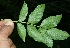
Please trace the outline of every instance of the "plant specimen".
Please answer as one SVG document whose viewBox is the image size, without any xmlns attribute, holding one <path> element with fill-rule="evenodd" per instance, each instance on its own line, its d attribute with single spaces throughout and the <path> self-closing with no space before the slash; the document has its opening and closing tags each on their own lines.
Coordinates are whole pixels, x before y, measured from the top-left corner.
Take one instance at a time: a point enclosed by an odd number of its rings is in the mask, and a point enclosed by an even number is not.
<svg viewBox="0 0 70 48">
<path fill-rule="evenodd" d="M 30 16 L 29 14 L 28 22 L 22 22 L 25 20 L 28 13 L 28 8 L 26 3 L 24 1 L 24 3 L 20 12 L 19 19 L 18 21 L 13 21 L 17 23 L 17 27 L 18 33 L 20 37 L 21 39 L 22 37 L 22 39 L 25 43 L 26 31 L 27 30 L 29 36 L 31 37 L 36 41 L 41 42 L 47 45 L 47 46 L 52 48 L 53 44 L 53 40 L 64 40 L 68 38 L 69 36 L 70 38 L 70 35 L 65 31 L 60 30 L 56 28 L 55 28 L 60 21 L 62 17 L 62 13 L 61 15 L 51 16 L 43 20 L 40 26 L 38 26 L 37 25 L 38 29 L 36 29 L 36 25 L 42 18 L 45 7 L 45 4 L 38 5 L 33 12 L 31 12 Z M 27 29 L 25 29 L 24 25 L 21 23 L 26 23 L 27 27 Z M 19 23 L 18 24 L 18 22 L 19 22 Z"/>
</svg>

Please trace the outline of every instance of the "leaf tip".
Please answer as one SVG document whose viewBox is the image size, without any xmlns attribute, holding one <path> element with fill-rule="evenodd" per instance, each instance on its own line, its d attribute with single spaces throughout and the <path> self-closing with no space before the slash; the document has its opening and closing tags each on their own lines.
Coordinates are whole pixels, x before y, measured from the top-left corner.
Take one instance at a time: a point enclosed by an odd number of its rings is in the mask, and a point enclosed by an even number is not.
<svg viewBox="0 0 70 48">
<path fill-rule="evenodd" d="M 45 10 L 45 4 L 41 4 L 41 5 Z"/>
<path fill-rule="evenodd" d="M 24 43 L 25 41 L 25 36 L 23 39 Z"/>
<path fill-rule="evenodd" d="M 24 2 L 25 4 L 25 1 Z"/>
<path fill-rule="evenodd" d="M 62 14 L 60 15 L 56 15 L 57 17 L 62 18 Z"/>
</svg>

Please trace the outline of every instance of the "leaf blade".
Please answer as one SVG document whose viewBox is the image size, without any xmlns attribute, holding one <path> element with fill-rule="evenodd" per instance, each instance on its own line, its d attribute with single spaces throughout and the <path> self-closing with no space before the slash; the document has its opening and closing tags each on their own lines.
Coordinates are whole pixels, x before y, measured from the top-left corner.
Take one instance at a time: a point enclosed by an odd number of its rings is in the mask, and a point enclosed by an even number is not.
<svg viewBox="0 0 70 48">
<path fill-rule="evenodd" d="M 38 23 L 41 19 L 42 18 L 45 7 L 45 4 L 40 4 L 42 5 L 38 5 L 32 13 L 31 11 L 31 14 L 29 16 L 28 22 L 32 24 Z"/>
<path fill-rule="evenodd" d="M 46 37 L 44 37 L 44 39 L 43 44 L 44 42 L 47 46 L 52 48 L 53 46 L 53 40 L 48 36 Z"/>
<path fill-rule="evenodd" d="M 52 48 L 53 44 L 53 41 L 51 37 L 46 34 L 46 32 L 47 30 L 40 27 L 38 30 L 41 34 L 44 40 L 43 39 L 43 43 L 47 45 L 47 46 Z"/>
<path fill-rule="evenodd" d="M 17 27 L 18 33 L 20 37 L 20 39 L 21 37 L 24 42 L 25 42 L 26 33 L 26 29 L 25 29 L 24 25 L 20 24 L 22 23 L 17 23 Z"/>
<path fill-rule="evenodd" d="M 57 25 L 60 21 L 62 17 L 62 15 L 57 15 L 55 16 L 51 16 L 43 20 L 40 26 L 43 28 L 49 29 L 57 26 Z"/>
<path fill-rule="evenodd" d="M 34 39 L 35 41 L 42 42 L 43 39 L 41 35 L 33 25 L 28 25 L 27 28 L 28 35 Z"/>
<path fill-rule="evenodd" d="M 70 38 L 70 35 L 65 31 L 60 30 L 56 28 L 52 28 L 52 29 L 47 30 L 47 33 L 52 39 L 57 40 L 64 40 L 68 38 L 69 36 Z"/>
<path fill-rule="evenodd" d="M 25 0 L 24 3 L 20 12 L 19 18 L 19 22 L 21 22 L 25 20 L 28 13 L 28 8 L 26 2 L 25 4 Z"/>
</svg>

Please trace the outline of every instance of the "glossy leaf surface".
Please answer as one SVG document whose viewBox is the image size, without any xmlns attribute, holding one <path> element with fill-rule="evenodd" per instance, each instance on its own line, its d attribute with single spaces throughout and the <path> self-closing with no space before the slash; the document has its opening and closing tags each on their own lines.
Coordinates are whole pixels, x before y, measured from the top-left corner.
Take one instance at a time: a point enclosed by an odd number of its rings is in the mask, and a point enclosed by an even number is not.
<svg viewBox="0 0 70 48">
<path fill-rule="evenodd" d="M 19 22 L 21 22 L 25 20 L 28 13 L 28 8 L 26 3 L 24 1 L 24 3 L 20 12 L 19 18 Z"/>
<path fill-rule="evenodd" d="M 17 27 L 18 33 L 20 37 L 20 39 L 21 37 L 24 42 L 25 42 L 26 33 L 26 29 L 25 29 L 24 25 L 20 24 L 22 23 L 17 23 Z"/>
<path fill-rule="evenodd" d="M 31 14 L 29 16 L 28 22 L 32 24 L 38 23 L 42 18 L 45 7 L 45 4 L 40 4 L 42 5 L 38 5 L 32 13 L 31 11 Z"/>
<path fill-rule="evenodd" d="M 60 21 L 62 17 L 62 15 L 57 15 L 55 16 L 51 16 L 43 20 L 40 26 L 45 29 L 49 29 L 57 26 L 57 25 Z"/>
</svg>

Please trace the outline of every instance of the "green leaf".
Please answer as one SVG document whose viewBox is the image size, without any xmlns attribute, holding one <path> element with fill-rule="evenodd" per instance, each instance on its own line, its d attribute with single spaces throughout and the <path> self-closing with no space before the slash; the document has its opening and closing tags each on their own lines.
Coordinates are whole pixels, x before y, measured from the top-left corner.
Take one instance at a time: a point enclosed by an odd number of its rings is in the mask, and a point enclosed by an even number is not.
<svg viewBox="0 0 70 48">
<path fill-rule="evenodd" d="M 40 27 L 38 30 L 42 35 L 46 34 L 47 30 L 43 28 Z"/>
<path fill-rule="evenodd" d="M 24 3 L 20 12 L 19 18 L 19 22 L 21 22 L 25 20 L 28 13 L 28 8 L 26 3 L 24 1 Z"/>
<path fill-rule="evenodd" d="M 40 26 L 43 28 L 48 29 L 52 28 L 57 26 L 57 25 L 60 21 L 62 17 L 62 15 L 58 15 L 54 16 L 51 16 L 43 20 Z"/>
<path fill-rule="evenodd" d="M 41 42 L 45 44 L 49 47 L 52 47 L 53 45 L 53 41 L 51 37 L 50 37 L 45 34 L 42 34 L 38 31 L 40 30 L 38 30 L 32 25 L 28 25 L 27 29 L 28 33 L 28 35 L 34 39 L 36 41 Z"/>
<path fill-rule="evenodd" d="M 20 24 L 22 23 L 17 23 L 17 27 L 18 33 L 20 37 L 20 39 L 21 37 L 24 42 L 25 42 L 26 33 L 26 29 L 25 29 L 24 25 Z"/>
<path fill-rule="evenodd" d="M 43 43 L 45 43 L 48 47 L 52 47 L 53 45 L 53 41 L 51 37 L 49 36 L 47 36 L 49 35 L 45 33 L 48 31 L 42 28 L 39 28 L 38 30 L 41 34 L 44 40 L 43 39 Z"/>
<path fill-rule="evenodd" d="M 70 35 L 65 31 L 60 30 L 56 28 L 52 28 L 48 30 L 47 31 L 46 35 L 47 33 L 49 37 L 50 36 L 52 39 L 57 40 L 63 40 L 68 38 L 69 36 L 70 38 Z"/>
<path fill-rule="evenodd" d="M 42 42 L 43 39 L 41 35 L 36 28 L 32 25 L 27 25 L 27 29 L 28 35 L 34 39 L 35 41 Z"/>
<path fill-rule="evenodd" d="M 28 22 L 32 24 L 38 23 L 42 18 L 45 7 L 45 4 L 40 4 L 42 5 L 38 5 L 32 13 L 31 11 L 31 14 L 29 16 Z"/>
<path fill-rule="evenodd" d="M 42 38 L 44 39 L 43 44 L 44 42 L 47 46 L 52 48 L 53 44 L 53 42 L 52 37 L 51 39 L 48 35 L 47 37 Z"/>
</svg>

